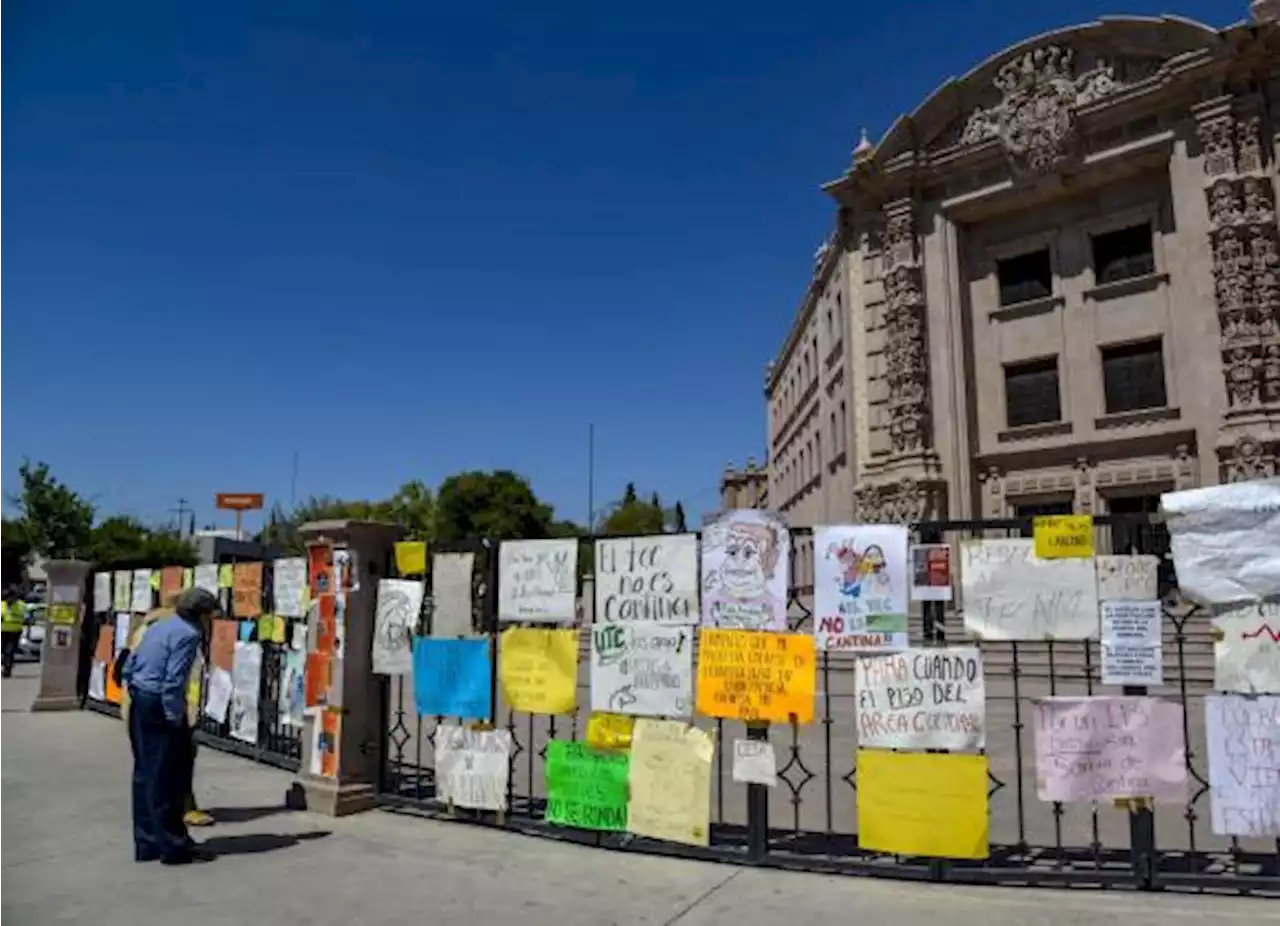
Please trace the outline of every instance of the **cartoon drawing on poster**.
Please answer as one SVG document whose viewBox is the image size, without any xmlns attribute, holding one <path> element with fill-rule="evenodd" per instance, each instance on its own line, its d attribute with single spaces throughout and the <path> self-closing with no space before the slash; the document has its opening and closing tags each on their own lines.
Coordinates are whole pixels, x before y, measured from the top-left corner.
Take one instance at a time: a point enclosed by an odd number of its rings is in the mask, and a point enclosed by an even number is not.
<svg viewBox="0 0 1280 926">
<path fill-rule="evenodd" d="M 209 673 L 205 696 L 204 715 L 221 724 L 226 720 L 233 691 L 233 683 L 232 674 L 226 670 L 212 665 Z"/>
<path fill-rule="evenodd" d="M 119 612 L 124 612 L 128 611 L 132 602 L 132 571 L 121 570 L 114 573 L 112 610 Z"/>
<path fill-rule="evenodd" d="M 627 815 L 627 829 L 639 835 L 672 842 L 704 846 L 710 843 L 710 784 L 714 745 L 713 733 L 680 722 L 646 718 L 637 720 L 633 736 Z"/>
<path fill-rule="evenodd" d="M 1234 695 L 1205 695 L 1205 704 L 1212 831 L 1217 835 L 1267 838 L 1280 836 L 1280 738 L 1280 696 L 1246 698 Z"/>
<path fill-rule="evenodd" d="M 217 596 L 219 592 L 219 568 L 217 564 L 201 564 L 194 567 L 194 584 L 196 588 L 201 588 Z"/>
<path fill-rule="evenodd" d="M 151 569 L 137 569 L 132 572 L 131 589 L 131 596 L 129 610 L 133 612 L 145 612 L 150 610 L 152 606 L 153 594 L 151 583 Z"/>
<path fill-rule="evenodd" d="M 282 654 L 282 664 L 280 685 L 277 698 L 278 713 L 283 724 L 290 726 L 300 727 L 304 725 L 306 704 L 305 699 L 305 682 L 306 654 L 299 651 L 291 650 Z"/>
<path fill-rule="evenodd" d="M 736 510 L 728 513 L 705 527 L 702 536 L 702 624 L 708 627 L 786 631 L 788 586 L 791 546 L 789 532 L 781 520 L 766 512 L 755 510 Z"/>
<path fill-rule="evenodd" d="M 262 646 L 257 643 L 236 643 L 233 663 L 230 735 L 235 739 L 249 743 L 256 743 L 258 738 L 259 698 L 262 658 Z"/>
<path fill-rule="evenodd" d="M 981 656 L 977 647 L 953 647 L 930 649 L 910 649 L 901 653 L 859 657 L 855 664 L 858 746 L 894 749 L 944 749 L 956 751 L 979 750 L 985 746 L 985 684 Z"/>
<path fill-rule="evenodd" d="M 1158 599 L 1158 574 L 1159 560 L 1155 555 L 1099 555 L 1095 557 L 1097 581 L 1097 596 L 1100 601 L 1148 601 Z"/>
<path fill-rule="evenodd" d="M 111 573 L 107 572 L 94 573 L 93 607 L 95 612 L 102 612 L 109 611 L 112 605 L 111 582 Z"/>
<path fill-rule="evenodd" d="M 502 541 L 499 548 L 499 622 L 571 623 L 575 619 L 578 541 L 574 539 L 561 540 Z"/>
<path fill-rule="evenodd" d="M 910 547 L 911 583 L 910 598 L 916 601 L 951 601 L 953 597 L 951 557 L 951 548 L 949 544 L 918 544 Z"/>
<path fill-rule="evenodd" d="M 412 667 L 413 636 L 417 632 L 424 591 L 422 581 L 399 579 L 381 579 L 378 583 L 372 650 L 372 670 L 375 674 L 400 675 L 408 673 Z"/>
<path fill-rule="evenodd" d="M 1245 694 L 1280 693 L 1280 599 L 1243 603 L 1223 609 L 1212 618 L 1215 629 L 1215 690 Z"/>
<path fill-rule="evenodd" d="M 766 740 L 736 739 L 734 743 L 732 778 L 734 782 L 775 787 L 777 782 L 775 753 L 772 744 Z"/>
<path fill-rule="evenodd" d="M 477 730 L 442 723 L 435 728 L 435 747 L 436 799 L 459 807 L 495 811 L 506 810 L 512 745 L 511 732 L 505 729 Z"/>
<path fill-rule="evenodd" d="M 1099 632 L 1096 574 L 1092 558 L 1041 559 L 1034 554 L 1034 541 L 1026 537 L 992 540 L 966 540 L 961 543 L 961 578 L 965 630 L 981 639 L 1002 641 L 1025 640 L 1074 640 L 1097 639 Z"/>
<path fill-rule="evenodd" d="M 908 532 L 904 525 L 843 525 L 816 527 L 814 535 L 814 631 L 816 644 L 820 650 L 893 651 L 905 649 L 908 644 L 907 621 L 909 580 L 907 569 Z"/>
<path fill-rule="evenodd" d="M 431 637 L 462 637 L 473 633 L 473 579 L 475 555 L 471 553 L 437 553 L 432 556 L 432 580 Z"/>
<path fill-rule="evenodd" d="M 272 566 L 272 593 L 274 613 L 286 617 L 302 617 L 305 613 L 305 598 L 307 585 L 306 572 L 306 560 L 301 557 L 276 559 Z"/>
<path fill-rule="evenodd" d="M 683 717 L 691 715 L 693 704 L 693 630 L 684 626 L 666 626 L 644 623 L 594 624 L 591 633 L 590 679 L 592 711 L 636 715 Z"/>
<path fill-rule="evenodd" d="M 596 540 L 595 550 L 595 620 L 602 623 L 649 622 L 690 625 L 699 623 L 698 592 L 697 537 L 691 533 Z"/>
<path fill-rule="evenodd" d="M 1162 610 L 1160 601 L 1110 600 L 1101 602 L 1102 684 L 1107 685 L 1133 685 L 1156 686 L 1163 684 L 1162 649 Z"/>
</svg>

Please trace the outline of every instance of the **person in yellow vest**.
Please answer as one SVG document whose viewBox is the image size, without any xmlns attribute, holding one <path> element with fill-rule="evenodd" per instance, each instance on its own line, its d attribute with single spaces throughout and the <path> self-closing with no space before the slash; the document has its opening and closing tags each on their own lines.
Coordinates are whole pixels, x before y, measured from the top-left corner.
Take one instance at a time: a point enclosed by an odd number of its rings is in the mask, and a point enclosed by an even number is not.
<svg viewBox="0 0 1280 926">
<path fill-rule="evenodd" d="M 0 647 L 2 647 L 2 677 L 11 677 L 25 622 L 26 608 L 15 587 L 11 586 L 5 591 L 3 600 L 0 604 Z"/>
<path fill-rule="evenodd" d="M 113 671 L 116 676 L 117 684 L 121 684 L 121 678 L 123 667 L 130 653 L 137 648 L 147 630 L 158 621 L 176 614 L 173 605 L 178 594 L 174 593 L 167 597 L 162 606 L 147 613 L 131 627 L 126 647 L 118 656 Z M 187 717 L 189 726 L 194 729 L 198 722 L 203 659 L 202 654 L 197 656 L 190 672 L 187 691 Z M 213 816 L 206 811 L 199 809 L 193 791 L 186 795 L 183 821 L 188 826 L 211 826 L 215 822 Z M 122 686 L 121 715 L 126 731 L 129 730 L 130 697 L 127 686 Z M 191 762 L 194 767 L 196 746 L 193 739 L 191 746 Z"/>
</svg>

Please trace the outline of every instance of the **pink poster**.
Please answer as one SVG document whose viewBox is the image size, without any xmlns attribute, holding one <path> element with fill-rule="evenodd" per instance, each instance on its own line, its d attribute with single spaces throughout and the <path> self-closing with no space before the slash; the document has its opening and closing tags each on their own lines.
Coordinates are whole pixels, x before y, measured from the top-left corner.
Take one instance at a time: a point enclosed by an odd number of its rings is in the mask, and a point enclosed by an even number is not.
<svg viewBox="0 0 1280 926">
<path fill-rule="evenodd" d="M 1037 793 L 1042 801 L 1108 801 L 1118 798 L 1154 797 L 1179 801 L 1185 799 L 1186 765 L 1182 706 L 1173 702 L 1151 697 L 1049 697 L 1037 702 L 1035 734 Z"/>
</svg>

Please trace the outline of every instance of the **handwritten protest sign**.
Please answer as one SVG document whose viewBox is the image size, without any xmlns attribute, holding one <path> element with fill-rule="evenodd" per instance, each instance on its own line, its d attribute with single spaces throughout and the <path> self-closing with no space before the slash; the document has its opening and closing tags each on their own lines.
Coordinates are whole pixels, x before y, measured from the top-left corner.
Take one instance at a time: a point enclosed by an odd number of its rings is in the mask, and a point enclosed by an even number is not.
<svg viewBox="0 0 1280 926">
<path fill-rule="evenodd" d="M 205 694 L 204 715 L 220 724 L 226 721 L 230 705 L 234 692 L 234 682 L 232 673 L 216 666 L 210 668 Z"/>
<path fill-rule="evenodd" d="M 985 687 L 981 656 L 976 646 L 932 649 L 911 649 L 899 654 L 858 657 L 855 669 L 858 741 L 860 746 L 885 748 L 975 750 L 985 747 Z"/>
<path fill-rule="evenodd" d="M 400 576 L 419 576 L 424 574 L 426 570 L 427 547 L 424 541 L 402 541 L 395 543 L 394 550 L 397 571 Z"/>
<path fill-rule="evenodd" d="M 626 714 L 681 717 L 690 715 L 693 707 L 692 658 L 694 631 L 690 627 L 629 623 L 594 624 L 591 631 L 590 681 L 592 710 Z"/>
<path fill-rule="evenodd" d="M 234 738 L 247 743 L 256 743 L 258 735 L 259 695 L 262 660 L 262 648 L 260 643 L 236 643 L 233 657 L 230 735 Z"/>
<path fill-rule="evenodd" d="M 1158 576 L 1159 558 L 1149 555 L 1099 555 L 1095 559 L 1099 600 L 1147 601 L 1158 599 Z"/>
<path fill-rule="evenodd" d="M 287 617 L 302 617 L 305 613 L 305 603 L 307 583 L 306 570 L 306 560 L 301 557 L 276 559 L 272 565 L 272 592 L 274 613 Z"/>
<path fill-rule="evenodd" d="M 263 564 L 259 562 L 234 563 L 233 576 L 233 613 L 239 617 L 256 617 L 261 613 Z"/>
<path fill-rule="evenodd" d="M 394 579 L 382 579 L 378 581 L 372 649 L 372 670 L 375 674 L 402 675 L 411 670 L 413 637 L 416 633 L 424 595 L 423 582 L 416 580 Z"/>
<path fill-rule="evenodd" d="M 1112 600 L 1101 602 L 1102 683 L 1106 685 L 1139 685 L 1154 686 L 1163 684 L 1162 655 L 1162 609 L 1159 601 Z"/>
<path fill-rule="evenodd" d="M 1035 731 L 1037 794 L 1043 801 L 1109 801 L 1114 799 L 1150 797 L 1173 800 L 1184 800 L 1186 776 L 1182 707 L 1174 702 L 1148 697 L 1049 697 L 1037 702 Z"/>
<path fill-rule="evenodd" d="M 413 645 L 413 672 L 415 707 L 420 716 L 438 715 L 480 720 L 487 720 L 493 715 L 490 641 L 486 639 L 451 640 L 417 637 Z"/>
<path fill-rule="evenodd" d="M 475 554 L 471 553 L 435 553 L 432 558 L 432 601 L 430 635 L 438 637 L 466 636 L 473 632 L 473 590 L 472 586 Z"/>
<path fill-rule="evenodd" d="M 1091 558 L 1043 559 L 1035 555 L 1032 539 L 1012 538 L 993 540 L 968 540 L 961 543 L 964 622 L 966 631 L 986 640 L 1078 640 L 1097 639 L 1099 622 L 1095 570 Z"/>
<path fill-rule="evenodd" d="M 595 751 L 583 743 L 553 740 L 547 744 L 545 765 L 547 798 L 546 820 L 550 823 L 593 830 L 622 831 L 627 828 L 628 783 L 630 760 L 628 753 Z"/>
<path fill-rule="evenodd" d="M 1203 604 L 1225 604 L 1280 596 L 1280 546 L 1275 541 L 1280 535 L 1280 476 L 1162 494 L 1161 507 L 1166 516 L 1180 593 Z"/>
<path fill-rule="evenodd" d="M 304 727 L 305 702 L 305 680 L 306 656 L 305 652 L 289 650 L 281 655 L 281 679 L 277 697 L 277 708 L 281 723 L 287 726 Z"/>
<path fill-rule="evenodd" d="M 98 612 L 104 612 L 110 610 L 112 605 L 111 588 L 111 573 L 107 572 L 94 573 L 93 596 L 93 611 Z"/>
<path fill-rule="evenodd" d="M 858 837 L 860 848 L 900 855 L 966 859 L 986 859 L 989 855 L 988 759 L 985 755 L 903 753 L 859 747 L 856 756 Z"/>
<path fill-rule="evenodd" d="M 1074 558 L 1090 558 L 1094 553 L 1093 519 L 1091 515 L 1053 515 L 1035 517 L 1033 521 L 1034 546 L 1036 555 L 1043 559 Z"/>
<path fill-rule="evenodd" d="M 625 622 L 656 622 L 670 624 L 697 624 L 700 618 L 698 604 L 698 540 L 695 534 L 668 534 L 662 535 L 597 540 L 595 546 L 595 621 L 604 623 Z"/>
<path fill-rule="evenodd" d="M 766 740 L 739 739 L 734 741 L 732 780 L 739 783 L 758 784 L 775 788 L 777 781 L 775 753 L 772 744 Z"/>
<path fill-rule="evenodd" d="M 902 525 L 847 525 L 819 527 L 814 531 L 814 630 L 817 647 L 822 650 L 889 651 L 905 649 L 908 645 L 907 618 L 910 577 L 907 564 L 908 530 Z"/>
<path fill-rule="evenodd" d="M 1280 692 L 1280 599 L 1266 601 L 1242 603 L 1224 608 L 1212 618 L 1219 637 L 1214 643 L 1215 665 L 1215 689 L 1250 694 Z"/>
<path fill-rule="evenodd" d="M 194 587 L 203 589 L 216 596 L 219 591 L 219 568 L 217 564 L 202 564 L 194 567 Z"/>
<path fill-rule="evenodd" d="M 132 574 L 131 595 L 129 610 L 133 612 L 144 612 L 152 609 L 153 591 L 151 584 L 151 569 L 135 569 Z"/>
<path fill-rule="evenodd" d="M 1266 696 L 1247 698 L 1237 696 L 1205 695 L 1205 702 L 1212 829 L 1217 835 L 1249 837 L 1280 837 L 1280 697 Z"/>
<path fill-rule="evenodd" d="M 705 629 L 699 631 L 700 650 L 698 665 L 697 710 L 705 716 L 757 721 L 812 723 L 814 709 L 816 667 L 814 641 L 810 635 Z"/>
<path fill-rule="evenodd" d="M 160 602 L 164 605 L 170 603 L 183 588 L 183 566 L 172 566 L 162 568 L 160 575 Z"/>
<path fill-rule="evenodd" d="M 575 618 L 576 606 L 576 578 L 578 543 L 576 539 L 558 540 L 504 541 L 499 547 L 499 590 L 498 617 L 501 622 L 571 623 Z"/>
<path fill-rule="evenodd" d="M 702 624 L 710 627 L 787 631 L 787 601 L 791 543 L 786 525 L 775 516 L 759 510 L 734 510 L 704 527 L 702 538 Z"/>
<path fill-rule="evenodd" d="M 571 714 L 576 708 L 576 688 L 578 645 L 578 632 L 574 630 L 559 630 L 532 628 L 510 628 L 502 633 L 499 666 L 499 681 L 504 698 L 512 710 L 540 714 Z"/>
<path fill-rule="evenodd" d="M 951 601 L 953 596 L 952 584 L 951 551 L 950 544 L 919 544 L 910 547 L 911 586 L 910 595 L 911 599 L 917 601 Z"/>
<path fill-rule="evenodd" d="M 608 713 L 592 713 L 588 720 L 585 740 L 590 747 L 602 750 L 624 750 L 631 749 L 635 720 L 632 716 Z"/>
<path fill-rule="evenodd" d="M 496 811 L 506 810 L 512 740 L 509 730 L 473 730 L 441 723 L 436 727 L 435 746 L 436 798 L 460 807 Z"/>
<path fill-rule="evenodd" d="M 638 835 L 679 843 L 707 846 L 710 838 L 710 782 L 714 745 L 713 737 L 709 732 L 677 722 L 642 718 L 636 722 L 632 746 L 627 828 Z"/>
<path fill-rule="evenodd" d="M 132 602 L 132 572 L 127 570 L 121 570 L 114 573 L 112 610 L 119 612 L 128 611 Z"/>
</svg>

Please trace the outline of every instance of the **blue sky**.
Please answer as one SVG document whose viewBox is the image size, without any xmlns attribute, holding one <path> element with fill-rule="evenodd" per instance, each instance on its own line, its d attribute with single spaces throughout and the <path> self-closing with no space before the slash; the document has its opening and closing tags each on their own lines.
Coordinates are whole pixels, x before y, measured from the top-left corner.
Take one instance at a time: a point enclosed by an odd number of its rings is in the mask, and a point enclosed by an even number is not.
<svg viewBox="0 0 1280 926">
<path fill-rule="evenodd" d="M 294 451 L 299 454 L 298 495 L 383 496 L 410 477 L 433 484 L 458 469 L 508 467 L 525 474 L 561 516 L 586 519 L 586 425 L 595 422 L 597 501 L 619 495 L 626 480 L 686 503 L 692 517 L 713 508 L 724 463 L 764 452 L 763 368 L 786 332 L 833 211 L 817 185 L 840 174 L 863 125 L 876 137 L 940 83 L 1018 39 L 1108 13 L 1159 14 L 1164 3 L 1039 2 L 539 4 L 48 2 L 6 5 L 3 54 L 4 141 L 3 476 L 10 492 L 22 457 L 40 459 L 104 510 L 161 519 L 182 495 L 210 522 L 215 491 L 260 491 L 287 502 Z M 1247 16 L 1247 3 L 1182 1 L 1176 13 L 1220 26 Z"/>
</svg>

